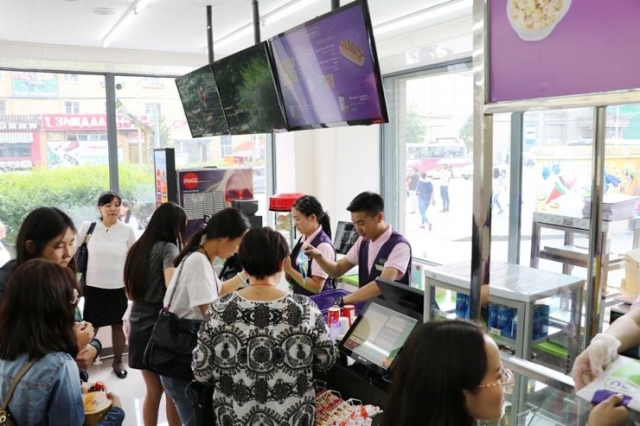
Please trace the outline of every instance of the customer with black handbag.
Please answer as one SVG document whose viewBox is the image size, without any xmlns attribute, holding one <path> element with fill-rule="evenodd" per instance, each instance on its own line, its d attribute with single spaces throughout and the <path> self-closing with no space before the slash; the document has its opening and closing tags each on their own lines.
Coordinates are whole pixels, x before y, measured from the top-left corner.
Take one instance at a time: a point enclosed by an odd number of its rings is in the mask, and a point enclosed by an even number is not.
<svg viewBox="0 0 640 426">
<path fill-rule="evenodd" d="M 173 276 L 175 269 L 173 262 L 183 245 L 187 216 L 184 210 L 176 204 L 169 202 L 162 205 L 155 210 L 145 231 L 128 252 L 124 269 L 124 282 L 127 295 L 133 303 L 130 318 L 129 353 L 128 359 L 130 368 L 141 370 L 146 387 L 146 393 L 142 408 L 143 425 L 148 426 L 157 425 L 159 407 L 164 390 L 158 374 L 145 368 L 143 361 L 144 352 L 161 309 L 167 286 Z M 180 420 L 171 398 L 166 399 L 166 412 L 169 426 L 180 426 Z"/>
<path fill-rule="evenodd" d="M 114 355 L 112 367 L 117 377 L 123 379 L 127 377 L 127 371 L 122 362 L 122 356 L 126 342 L 123 327 L 122 319 L 127 308 L 127 299 L 122 278 L 127 253 L 129 249 L 135 242 L 136 238 L 132 229 L 118 220 L 120 209 L 121 197 L 112 190 L 101 194 L 98 199 L 97 207 L 99 217 L 92 235 L 87 244 L 89 254 L 87 263 L 86 280 L 84 287 L 84 316 L 97 330 L 101 327 L 110 326 Z M 91 222 L 84 222 L 79 235 L 78 242 L 82 242 Z"/>
<path fill-rule="evenodd" d="M 19 229 L 16 242 L 16 259 L 10 261 L 0 268 L 0 301 L 4 296 L 5 286 L 10 276 L 17 267 L 32 259 L 46 259 L 68 268 L 75 273 L 76 267 L 74 258 L 75 248 L 76 229 L 72 220 L 67 214 L 55 207 L 40 207 L 29 213 L 24 220 Z M 83 321 L 80 310 L 76 308 L 76 324 L 75 329 L 79 350 L 76 360 L 79 368 L 81 377 L 86 381 L 88 377 L 86 370 L 100 353 L 102 347 L 100 341 L 94 338 L 94 330 L 92 324 Z"/>
<path fill-rule="evenodd" d="M 197 330 L 207 308 L 218 297 L 222 286 L 214 271 L 213 262 L 216 258 L 225 259 L 236 253 L 244 235 L 250 227 L 249 221 L 239 210 L 228 208 L 213 215 L 204 229 L 193 234 L 185 247 L 174 261 L 174 265 L 177 269 L 168 288 L 163 302 L 165 307 L 157 321 L 148 346 L 145 352 L 145 361 L 150 369 L 154 370 L 150 364 L 155 363 L 156 367 L 162 364 L 162 356 L 166 360 L 171 358 L 172 362 L 165 364 L 166 373 L 156 370 L 161 376 L 162 383 L 168 395 L 173 399 L 184 426 L 195 426 L 195 410 L 193 404 L 184 394 L 193 377 L 190 370 L 191 350 L 195 347 Z M 170 355 L 166 342 L 175 341 L 174 348 L 175 361 Z M 171 332 L 169 324 L 173 324 L 175 334 L 168 336 Z M 158 335 L 161 330 L 165 330 L 165 336 Z"/>
<path fill-rule="evenodd" d="M 215 301 L 206 313 L 198 338 L 198 344 L 193 353 L 192 366 L 196 381 L 213 384 L 213 408 L 217 425 L 246 425 L 313 426 L 315 415 L 313 377 L 312 368 L 323 370 L 331 367 L 335 357 L 334 347 L 329 338 L 329 331 L 320 309 L 306 296 L 289 293 L 278 288 L 289 250 L 283 235 L 269 228 L 250 230 L 243 239 L 239 249 L 239 259 L 249 278 L 249 286 Z"/>
</svg>

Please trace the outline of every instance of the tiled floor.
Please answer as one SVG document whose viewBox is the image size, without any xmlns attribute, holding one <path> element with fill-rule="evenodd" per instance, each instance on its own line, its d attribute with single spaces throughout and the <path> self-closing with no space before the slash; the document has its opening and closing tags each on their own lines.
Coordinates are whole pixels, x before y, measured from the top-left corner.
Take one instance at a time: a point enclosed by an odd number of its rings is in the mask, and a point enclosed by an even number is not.
<svg viewBox="0 0 640 426">
<path fill-rule="evenodd" d="M 91 381 L 99 380 L 104 382 L 108 390 L 116 393 L 121 399 L 126 416 L 123 426 L 143 426 L 142 415 L 142 406 L 146 390 L 145 384 L 140 371 L 128 368 L 128 376 L 124 379 L 118 379 L 111 369 L 112 359 L 103 359 L 102 365 L 92 366 L 89 371 Z M 166 419 L 164 397 L 159 410 L 158 426 L 168 426 Z M 127 360 L 125 356 L 123 364 L 127 365 Z"/>
</svg>

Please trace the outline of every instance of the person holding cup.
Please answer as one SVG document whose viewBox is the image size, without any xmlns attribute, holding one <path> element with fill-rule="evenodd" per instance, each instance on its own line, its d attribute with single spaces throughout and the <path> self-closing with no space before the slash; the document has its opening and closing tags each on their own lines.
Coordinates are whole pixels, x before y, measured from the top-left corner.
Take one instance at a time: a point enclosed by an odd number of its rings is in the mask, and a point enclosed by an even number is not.
<svg viewBox="0 0 640 426">
<path fill-rule="evenodd" d="M 16 382 L 15 390 L 7 407 L 17 425 L 51 425 L 82 426 L 85 420 L 78 366 L 75 360 L 79 349 L 75 333 L 75 311 L 79 297 L 78 284 L 70 269 L 45 259 L 32 259 L 18 266 L 10 276 L 0 308 L 0 395 L 6 395 L 10 386 Z M 111 407 L 98 426 L 120 426 L 125 418 L 118 398 L 111 394 Z M 27 363 L 33 363 L 21 378 L 16 377 Z"/>
</svg>

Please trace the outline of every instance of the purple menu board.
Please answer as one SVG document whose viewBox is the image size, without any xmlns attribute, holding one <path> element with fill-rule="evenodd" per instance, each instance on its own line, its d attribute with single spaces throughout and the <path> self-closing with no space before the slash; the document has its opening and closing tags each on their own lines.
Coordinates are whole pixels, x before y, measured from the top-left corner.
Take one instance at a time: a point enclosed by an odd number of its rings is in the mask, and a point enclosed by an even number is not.
<svg viewBox="0 0 640 426">
<path fill-rule="evenodd" d="M 576 95 L 640 88 L 640 50 L 635 46 L 640 37 L 640 0 L 617 0 L 613 1 L 591 0 L 537 0 L 532 2 L 521 0 L 490 0 L 489 4 L 489 40 L 490 102 L 510 101 Z"/>
<path fill-rule="evenodd" d="M 388 118 L 381 79 L 369 17 L 365 1 L 357 1 L 270 39 L 289 130 L 294 130 L 352 124 L 367 124 L 387 122 Z"/>
</svg>

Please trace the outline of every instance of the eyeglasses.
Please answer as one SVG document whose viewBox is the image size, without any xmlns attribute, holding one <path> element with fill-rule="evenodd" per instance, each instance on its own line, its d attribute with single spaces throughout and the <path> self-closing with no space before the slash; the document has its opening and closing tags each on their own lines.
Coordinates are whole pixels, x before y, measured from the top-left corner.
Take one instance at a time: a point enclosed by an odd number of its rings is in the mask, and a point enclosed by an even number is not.
<svg viewBox="0 0 640 426">
<path fill-rule="evenodd" d="M 75 305 L 78 302 L 79 294 L 78 290 L 74 288 L 72 293 L 71 302 L 70 300 L 71 305 Z"/>
<path fill-rule="evenodd" d="M 508 394 L 512 393 L 514 382 L 514 378 L 513 374 L 510 370 L 506 368 L 502 368 L 500 372 L 501 376 L 499 380 L 494 383 L 487 384 L 483 384 L 478 386 L 480 388 L 492 387 L 497 386 L 501 386 L 504 392 Z"/>
</svg>

